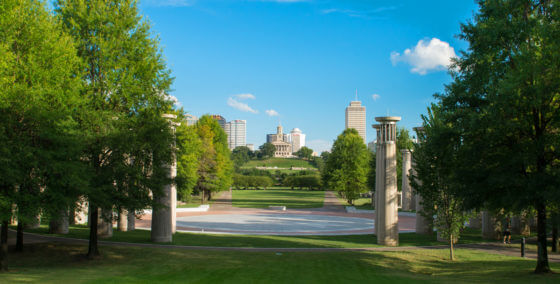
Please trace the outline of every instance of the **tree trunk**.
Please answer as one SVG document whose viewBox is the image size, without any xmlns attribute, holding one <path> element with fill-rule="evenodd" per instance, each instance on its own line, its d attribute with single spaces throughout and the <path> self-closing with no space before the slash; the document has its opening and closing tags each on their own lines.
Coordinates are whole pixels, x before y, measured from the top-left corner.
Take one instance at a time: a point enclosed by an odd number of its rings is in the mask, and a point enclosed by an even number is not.
<svg viewBox="0 0 560 284">
<path fill-rule="evenodd" d="M 89 243 L 89 247 L 87 257 L 90 259 L 92 259 L 98 256 L 99 256 L 98 245 L 98 239 L 97 235 L 98 223 L 99 211 L 97 207 L 95 207 L 90 201 L 90 207 L 89 211 L 90 213 L 89 224 L 90 230 Z"/>
<path fill-rule="evenodd" d="M 537 207 L 537 224 L 538 248 L 537 265 L 535 269 L 535 273 L 546 273 L 551 272 L 548 261 L 547 246 L 546 223 L 546 205 L 541 202 Z"/>
<path fill-rule="evenodd" d="M 453 261 L 454 259 L 454 247 L 453 242 L 454 244 L 453 234 L 450 234 L 449 240 L 450 248 L 450 260 Z"/>
<path fill-rule="evenodd" d="M 552 220 L 552 249 L 551 247 L 552 252 L 557 252 L 558 250 L 557 245 L 558 247 L 558 221 L 556 218 Z"/>
<path fill-rule="evenodd" d="M 15 251 L 18 252 L 23 252 L 23 222 L 19 221 L 18 222 L 17 227 L 16 242 L 16 246 Z"/>
<path fill-rule="evenodd" d="M 8 245 L 8 221 L 3 221 L 1 230 L 0 235 L 0 270 L 5 271 L 7 270 L 7 265 Z"/>
<path fill-rule="evenodd" d="M 201 200 L 201 204 L 204 204 L 205 202 L 205 190 L 202 190 L 201 193 L 202 195 Z"/>
</svg>

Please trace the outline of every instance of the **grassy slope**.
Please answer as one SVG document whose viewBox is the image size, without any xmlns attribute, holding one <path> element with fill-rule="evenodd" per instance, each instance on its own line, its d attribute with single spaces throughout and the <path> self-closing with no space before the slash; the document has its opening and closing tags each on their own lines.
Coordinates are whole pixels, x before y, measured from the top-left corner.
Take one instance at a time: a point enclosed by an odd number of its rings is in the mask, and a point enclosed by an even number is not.
<svg viewBox="0 0 560 284">
<path fill-rule="evenodd" d="M 540 276 L 531 274 L 536 261 L 512 257 L 486 254 L 478 251 L 458 249 L 456 262 L 446 261 L 448 250 L 420 250 L 401 252 L 261 252 L 173 250 L 156 248 L 112 247 L 101 246 L 102 258 L 90 261 L 85 260 L 82 256 L 87 250 L 87 246 L 83 245 L 64 246 L 55 244 L 42 244 L 28 247 L 27 252 L 9 255 L 10 272 L 0 274 L 0 283 L 36 282 L 43 283 L 216 283 L 405 283 L 413 282 L 460 283 L 482 282 L 489 283 L 551 283 L 560 281 L 560 274 Z M 560 271 L 560 264 L 554 262 L 550 268 Z"/>
<path fill-rule="evenodd" d="M 271 189 L 267 190 L 232 190 L 232 204 L 234 207 L 251 208 L 266 208 L 270 205 L 283 205 L 288 207 L 286 208 L 319 208 L 323 206 L 324 195 L 325 195 L 324 191 L 307 191 L 285 190 L 276 190 Z"/>
<path fill-rule="evenodd" d="M 264 160 L 252 160 L 242 166 L 242 168 L 252 168 L 264 166 L 269 167 L 288 168 L 292 166 L 295 167 L 312 168 L 316 168 L 312 164 L 307 161 L 299 159 L 293 158 L 271 158 Z"/>
</svg>

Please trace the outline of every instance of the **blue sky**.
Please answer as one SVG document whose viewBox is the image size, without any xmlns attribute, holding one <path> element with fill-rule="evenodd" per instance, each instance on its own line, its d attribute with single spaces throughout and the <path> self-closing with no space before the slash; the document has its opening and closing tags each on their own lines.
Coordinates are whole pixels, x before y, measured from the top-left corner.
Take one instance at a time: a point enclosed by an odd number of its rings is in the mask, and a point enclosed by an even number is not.
<svg viewBox="0 0 560 284">
<path fill-rule="evenodd" d="M 403 117 L 399 125 L 410 129 L 421 124 L 420 114 L 425 113 L 434 93 L 441 92 L 451 78 L 444 69 L 450 57 L 467 48 L 468 44 L 456 38 L 461 24 L 471 18 L 477 8 L 473 0 L 453 1 L 275 0 L 143 0 L 140 5 L 142 13 L 151 21 L 153 30 L 160 36 L 163 52 L 175 78 L 172 95 L 176 97 L 185 110 L 193 115 L 220 114 L 228 120 L 247 119 L 247 142 L 258 146 L 265 142 L 267 133 L 274 133 L 280 120 L 285 129 L 300 128 L 307 136 L 307 145 L 318 152 L 329 149 L 335 138 L 343 131 L 345 107 L 353 100 L 357 88 L 358 98 L 367 109 L 367 141 L 375 140 L 375 134 L 371 126 L 376 116 L 395 115 Z"/>
</svg>

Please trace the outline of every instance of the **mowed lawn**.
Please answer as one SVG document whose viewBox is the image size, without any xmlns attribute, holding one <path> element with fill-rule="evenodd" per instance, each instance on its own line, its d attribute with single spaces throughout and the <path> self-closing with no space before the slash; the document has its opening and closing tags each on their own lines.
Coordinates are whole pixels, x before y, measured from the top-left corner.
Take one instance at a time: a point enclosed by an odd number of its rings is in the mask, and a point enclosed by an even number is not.
<svg viewBox="0 0 560 284">
<path fill-rule="evenodd" d="M 249 208 L 266 208 L 269 206 L 285 206 L 288 208 L 319 208 L 323 206 L 325 191 L 291 190 L 271 189 L 265 190 L 232 190 L 232 204 L 234 207 Z"/>
<path fill-rule="evenodd" d="M 489 254 L 473 250 L 456 249 L 457 260 L 453 262 L 446 261 L 448 250 L 415 250 L 396 252 L 357 251 L 315 252 L 258 252 L 236 251 L 196 250 L 141 247 L 101 246 L 101 258 L 87 261 L 83 256 L 87 250 L 87 245 L 65 245 L 60 243 L 28 245 L 23 253 L 10 253 L 8 257 L 9 271 L 0 273 L 0 283 L 217 283 L 560 283 L 560 274 L 544 275 L 544 276 L 532 274 L 536 261 L 514 257 Z M 560 271 L 560 264 L 551 262 L 551 268 L 556 271 Z"/>
<path fill-rule="evenodd" d="M 243 165 L 242 168 L 268 167 L 288 168 L 293 167 L 312 168 L 316 168 L 310 162 L 305 160 L 293 158 L 271 158 L 263 160 L 252 160 Z"/>
</svg>

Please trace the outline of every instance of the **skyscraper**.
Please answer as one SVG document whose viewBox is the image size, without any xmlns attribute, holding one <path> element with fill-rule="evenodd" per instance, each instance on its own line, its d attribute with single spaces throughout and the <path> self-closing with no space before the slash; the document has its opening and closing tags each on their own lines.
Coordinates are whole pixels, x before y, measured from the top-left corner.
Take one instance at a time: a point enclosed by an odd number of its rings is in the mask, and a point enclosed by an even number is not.
<svg viewBox="0 0 560 284">
<path fill-rule="evenodd" d="M 302 131 L 298 128 L 294 128 L 291 132 L 289 136 L 289 141 L 292 145 L 292 153 L 298 152 L 300 148 L 305 146 L 305 139 L 306 135 L 302 133 Z"/>
<path fill-rule="evenodd" d="M 234 120 L 229 122 L 225 123 L 225 131 L 227 135 L 229 149 L 232 150 L 240 146 L 246 146 L 246 120 Z"/>
<path fill-rule="evenodd" d="M 185 116 L 186 124 L 187 126 L 194 125 L 197 123 L 198 119 L 199 118 L 193 115 L 187 114 Z"/>
<path fill-rule="evenodd" d="M 225 130 L 226 123 L 226 119 L 223 116 L 219 115 L 211 115 L 212 118 L 218 121 L 219 125 Z"/>
<path fill-rule="evenodd" d="M 346 109 L 345 124 L 345 129 L 353 128 L 357 130 L 359 134 L 362 138 L 365 144 L 366 142 L 366 110 L 365 106 L 362 106 L 360 101 L 352 101 Z"/>
</svg>

